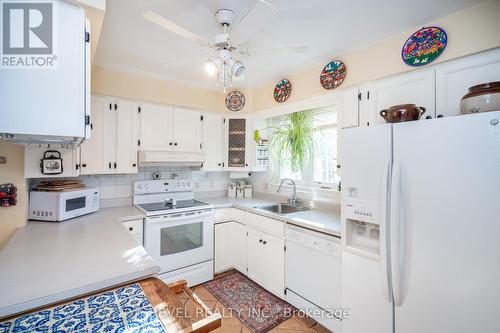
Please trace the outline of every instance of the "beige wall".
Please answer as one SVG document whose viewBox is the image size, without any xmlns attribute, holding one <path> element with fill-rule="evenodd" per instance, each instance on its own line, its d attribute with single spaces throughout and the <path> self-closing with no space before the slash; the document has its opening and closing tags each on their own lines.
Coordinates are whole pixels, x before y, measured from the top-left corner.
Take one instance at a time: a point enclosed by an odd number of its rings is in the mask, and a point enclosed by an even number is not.
<svg viewBox="0 0 500 333">
<path fill-rule="evenodd" d="M 0 164 L 0 184 L 7 183 L 12 183 L 17 186 L 18 192 L 17 205 L 8 207 L 0 207 L 0 247 L 2 247 L 5 242 L 17 227 L 23 226 L 26 222 L 27 206 L 27 185 L 24 176 L 24 147 L 21 145 L 17 145 L 0 141 L 0 156 L 4 156 L 8 159 L 6 164 Z"/>
<path fill-rule="evenodd" d="M 425 25 L 436 25 L 446 29 L 448 36 L 448 44 L 444 52 L 434 63 L 438 63 L 500 46 L 500 0 L 490 0 L 480 4 L 431 22 Z M 347 67 L 347 76 L 341 88 L 345 88 L 351 86 L 411 70 L 412 68 L 404 64 L 400 54 L 402 46 L 407 37 L 422 26 L 417 26 L 398 35 L 376 44 L 349 54 L 341 55 L 332 55 L 332 59 L 337 58 L 343 60 Z M 323 88 L 319 82 L 319 75 L 325 63 L 297 73 L 292 73 L 287 77 L 293 84 L 292 94 L 286 103 L 290 103 L 331 92 Z M 253 104 L 254 112 L 278 106 L 274 99 L 272 93 L 277 79 L 253 89 L 253 95 L 254 99 Z"/>
<path fill-rule="evenodd" d="M 114 96 L 146 101 L 192 108 L 214 112 L 231 112 L 224 106 L 225 94 L 220 90 L 211 90 L 179 84 L 172 81 L 140 75 L 94 66 L 92 72 L 92 93 Z M 246 97 L 246 103 L 244 109 L 239 112 L 249 112 L 254 109 L 252 105 L 253 99 L 252 91 L 242 90 Z"/>
</svg>

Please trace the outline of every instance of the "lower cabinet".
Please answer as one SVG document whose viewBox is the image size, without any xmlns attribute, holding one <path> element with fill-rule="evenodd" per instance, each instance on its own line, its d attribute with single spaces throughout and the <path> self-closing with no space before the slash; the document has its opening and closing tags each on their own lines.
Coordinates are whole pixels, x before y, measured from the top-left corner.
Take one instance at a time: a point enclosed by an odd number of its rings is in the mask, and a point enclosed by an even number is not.
<svg viewBox="0 0 500 333">
<path fill-rule="evenodd" d="M 220 223 L 215 225 L 215 273 L 223 272 L 229 269 L 234 268 L 243 273 L 246 274 L 247 260 L 247 243 L 246 226 L 234 221 Z"/>
<path fill-rule="evenodd" d="M 247 276 L 280 298 L 284 298 L 284 239 L 265 233 L 249 227 L 247 229 L 248 235 L 247 239 L 248 269 Z"/>
<path fill-rule="evenodd" d="M 143 245 L 143 219 L 134 219 L 136 220 L 132 220 L 122 221 L 122 225 L 131 233 L 132 237 L 136 240 L 138 244 Z"/>
</svg>

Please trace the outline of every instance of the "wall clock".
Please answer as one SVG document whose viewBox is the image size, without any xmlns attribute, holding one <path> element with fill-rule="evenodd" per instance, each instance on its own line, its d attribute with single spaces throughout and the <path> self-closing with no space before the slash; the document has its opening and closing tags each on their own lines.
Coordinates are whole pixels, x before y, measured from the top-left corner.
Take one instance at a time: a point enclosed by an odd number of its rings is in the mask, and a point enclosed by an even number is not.
<svg viewBox="0 0 500 333">
<path fill-rule="evenodd" d="M 230 110 L 234 112 L 239 111 L 244 107 L 245 103 L 245 97 L 242 92 L 236 91 L 232 91 L 227 94 L 225 102 L 227 108 Z"/>
<path fill-rule="evenodd" d="M 276 85 L 274 91 L 274 99 L 279 103 L 285 102 L 289 97 L 291 93 L 292 87 L 290 81 L 286 79 L 281 79 Z"/>
<path fill-rule="evenodd" d="M 346 68 L 345 64 L 341 61 L 337 60 L 333 60 L 325 66 L 320 75 L 320 82 L 324 89 L 332 89 L 336 88 L 341 85 L 345 78 L 346 74 Z"/>
<path fill-rule="evenodd" d="M 423 66 L 430 63 L 440 56 L 447 44 L 447 35 L 445 31 L 438 27 L 424 27 L 411 35 L 404 44 L 402 50 L 402 60 L 408 65 L 416 67 Z"/>
</svg>

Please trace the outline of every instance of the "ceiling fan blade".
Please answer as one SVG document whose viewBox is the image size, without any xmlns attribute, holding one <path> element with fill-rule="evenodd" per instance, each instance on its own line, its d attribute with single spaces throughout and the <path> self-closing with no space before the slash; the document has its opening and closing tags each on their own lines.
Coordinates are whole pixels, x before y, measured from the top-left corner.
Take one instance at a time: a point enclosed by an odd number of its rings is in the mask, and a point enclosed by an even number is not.
<svg viewBox="0 0 500 333">
<path fill-rule="evenodd" d="M 306 52 L 307 48 L 308 47 L 304 46 L 298 46 L 296 47 L 280 47 L 258 48 L 253 48 L 239 49 L 239 53 L 245 55 L 263 55 L 286 54 L 301 54 Z"/>
<path fill-rule="evenodd" d="M 201 44 L 206 45 L 210 45 L 210 43 L 201 37 L 182 27 L 173 22 L 154 12 L 150 11 L 145 11 L 142 15 L 142 17 L 150 22 L 159 26 L 179 36 Z"/>
<path fill-rule="evenodd" d="M 254 35 L 255 33 L 272 20 L 277 14 L 277 9 L 272 5 L 268 2 L 264 0 L 258 0 L 255 4 L 240 22 L 238 26 L 235 28 L 231 34 L 231 40 L 235 42 L 236 44 L 240 44 L 244 42 Z"/>
<path fill-rule="evenodd" d="M 209 58 L 209 56 L 205 54 L 195 56 L 191 57 L 187 57 L 180 59 L 168 62 L 162 64 L 162 66 L 166 67 L 183 65 L 204 64 Z"/>
</svg>

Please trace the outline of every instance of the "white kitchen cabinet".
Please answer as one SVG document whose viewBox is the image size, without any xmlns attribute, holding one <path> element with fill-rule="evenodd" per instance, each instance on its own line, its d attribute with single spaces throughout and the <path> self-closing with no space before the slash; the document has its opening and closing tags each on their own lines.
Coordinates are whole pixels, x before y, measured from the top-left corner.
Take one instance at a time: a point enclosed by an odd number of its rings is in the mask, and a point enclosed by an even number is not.
<svg viewBox="0 0 500 333">
<path fill-rule="evenodd" d="M 246 226 L 236 222 L 232 221 L 230 222 L 220 223 L 215 225 L 215 273 L 222 272 L 232 268 L 236 269 L 243 273 L 246 273 L 247 261 L 246 263 L 247 253 L 247 248 L 246 244 L 247 240 L 246 230 Z"/>
<path fill-rule="evenodd" d="M 198 153 L 202 151 L 202 113 L 198 111 L 182 108 L 149 103 L 143 103 L 141 106 L 140 119 L 140 150 L 167 151 Z"/>
<path fill-rule="evenodd" d="M 141 103 L 140 122 L 140 150 L 173 150 L 173 128 L 172 124 L 173 120 L 173 107 L 149 103 Z"/>
<path fill-rule="evenodd" d="M 198 153 L 202 151 L 202 122 L 203 120 L 201 112 L 184 108 L 180 108 L 176 107 L 174 110 L 173 119 L 173 137 L 174 147 L 176 151 Z"/>
<path fill-rule="evenodd" d="M 138 104 L 134 102 L 122 100 L 118 100 L 118 109 L 116 113 L 116 161 L 117 165 L 116 169 L 116 173 L 120 174 L 129 173 L 138 173 L 137 160 L 139 123 L 138 114 Z"/>
<path fill-rule="evenodd" d="M 232 268 L 231 255 L 231 224 L 236 222 L 226 222 L 214 225 L 215 237 L 215 253 L 214 264 L 215 266 L 214 273 L 219 273 L 228 270 Z"/>
<path fill-rule="evenodd" d="M 266 250 L 263 244 L 262 245 L 265 234 L 252 228 L 247 228 L 247 272 L 247 276 L 254 281 L 260 285 L 265 288 L 266 270 L 266 263 L 265 258 L 266 254 Z"/>
<path fill-rule="evenodd" d="M 463 96 L 468 93 L 468 88 L 475 85 L 500 80 L 500 48 L 494 50 L 444 63 L 436 67 L 436 106 L 438 114 L 446 116 L 454 116 L 460 114 L 460 103 Z"/>
<path fill-rule="evenodd" d="M 267 234 L 265 234 L 263 243 L 266 250 L 265 259 L 266 264 L 265 271 L 265 281 L 264 285 L 267 290 L 282 298 L 284 297 L 284 289 L 285 285 L 284 276 L 284 239 Z"/>
<path fill-rule="evenodd" d="M 426 108 L 426 112 L 421 119 L 431 118 L 435 118 L 435 87 L 434 68 L 429 68 L 391 77 L 370 83 L 361 87 L 360 116 L 360 122 L 361 126 L 367 126 L 385 123 L 385 121 L 379 114 L 380 111 L 399 104 L 415 104 Z"/>
<path fill-rule="evenodd" d="M 138 104 L 134 102 L 112 98 L 113 97 L 93 96 L 91 114 L 92 112 L 92 136 L 80 146 L 81 152 L 81 174 L 114 174 L 137 173 L 138 124 Z"/>
<path fill-rule="evenodd" d="M 248 235 L 247 240 L 248 269 L 247 274 L 249 278 L 253 280 L 272 293 L 281 298 L 284 298 L 284 239 L 262 232 L 248 226 L 247 231 Z"/>
<path fill-rule="evenodd" d="M 133 238 L 137 241 L 138 244 L 143 245 L 143 219 L 134 219 L 136 220 L 123 221 L 122 224 L 131 234 Z"/>
<path fill-rule="evenodd" d="M 215 114 L 205 113 L 203 121 L 203 138 L 202 142 L 203 152 L 206 158 L 203 166 L 203 170 L 208 171 L 222 171 L 225 165 L 223 158 L 222 150 L 224 139 L 223 122 L 224 118 L 220 115 Z"/>
<path fill-rule="evenodd" d="M 90 139 L 85 141 L 80 147 L 81 151 L 81 174 L 102 174 L 113 173 L 113 169 L 110 166 L 114 160 L 116 140 L 114 139 L 116 135 L 116 116 L 113 110 L 115 104 L 112 98 L 101 96 L 92 96 L 91 101 L 91 127 L 92 133 Z"/>
<path fill-rule="evenodd" d="M 251 145 L 250 120 L 246 117 L 225 117 L 225 131 L 226 135 L 225 142 L 225 169 L 229 171 L 251 171 L 251 151 L 250 153 Z"/>
<path fill-rule="evenodd" d="M 358 87 L 354 87 L 352 88 L 348 88 L 341 91 L 341 96 L 342 104 L 337 117 L 338 121 L 338 128 L 344 128 L 355 127 L 359 126 L 359 106 L 360 92 Z"/>
<path fill-rule="evenodd" d="M 79 148 L 63 148 L 53 147 L 25 146 L 24 170 L 25 178 L 49 178 L 72 177 L 76 177 L 80 175 L 79 160 L 80 162 Z M 55 175 L 50 175 L 42 174 L 41 169 L 41 160 L 46 152 L 52 150 L 60 153 L 62 159 L 63 173 Z M 48 153 L 47 156 L 49 156 L 53 153 Z M 56 156 L 58 154 L 52 154 Z"/>
</svg>

